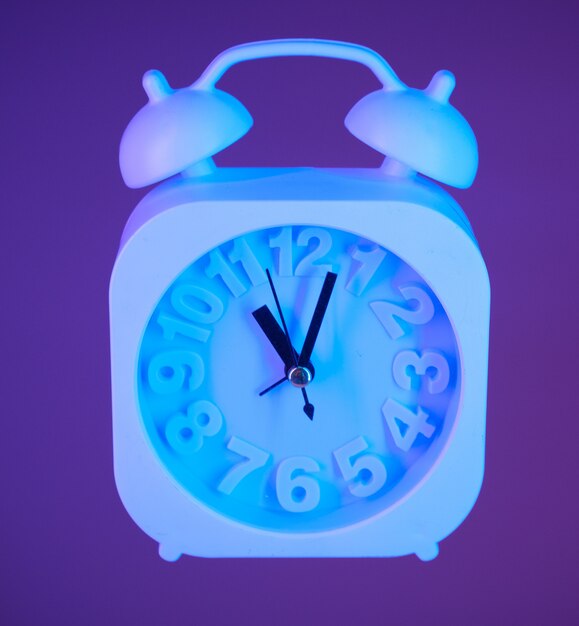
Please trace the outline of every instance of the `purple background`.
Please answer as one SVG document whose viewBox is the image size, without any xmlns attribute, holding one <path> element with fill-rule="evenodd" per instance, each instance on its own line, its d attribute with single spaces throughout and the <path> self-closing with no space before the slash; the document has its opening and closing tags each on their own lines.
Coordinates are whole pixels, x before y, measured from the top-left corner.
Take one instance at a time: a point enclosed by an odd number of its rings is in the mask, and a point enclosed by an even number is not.
<svg viewBox="0 0 579 626">
<path fill-rule="evenodd" d="M 228 624 L 577 624 L 579 619 L 578 530 L 579 354 L 577 208 L 577 10 L 570 1 L 430 1 L 326 0 L 319 2 L 232 1 L 32 2 L 8 0 L 0 15 L 2 142 L 2 334 L 1 542 L 0 623 L 8 625 Z M 145 101 L 139 78 L 150 67 L 162 69 L 175 87 L 191 83 L 218 52 L 239 42 L 289 36 L 336 38 L 367 45 L 384 55 L 405 83 L 422 88 L 438 68 L 454 70 L 459 84 L 451 100 L 473 125 L 479 141 L 481 164 L 473 189 L 453 193 L 471 218 L 489 269 L 493 289 L 486 476 L 480 498 L 466 522 L 442 544 L 439 559 L 425 564 L 415 558 L 364 560 L 205 560 L 186 557 L 171 565 L 157 557 L 157 547 L 129 518 L 117 496 L 112 473 L 107 286 L 123 224 L 143 192 L 126 189 L 117 165 L 118 142 L 126 123 Z M 339 61 L 292 59 L 239 65 L 220 84 L 243 101 L 256 119 L 255 130 L 217 159 L 220 165 L 378 165 L 381 157 L 348 135 L 341 122 L 350 106 L 377 84 L 364 67 Z"/>
</svg>

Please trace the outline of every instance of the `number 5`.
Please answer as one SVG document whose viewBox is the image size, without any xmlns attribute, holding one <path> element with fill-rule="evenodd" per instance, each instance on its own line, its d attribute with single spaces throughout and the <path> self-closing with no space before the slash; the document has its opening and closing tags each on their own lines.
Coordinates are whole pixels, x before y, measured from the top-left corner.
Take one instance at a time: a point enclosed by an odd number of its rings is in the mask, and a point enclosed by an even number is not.
<svg viewBox="0 0 579 626">
<path fill-rule="evenodd" d="M 343 476 L 346 481 L 352 481 L 348 486 L 351 493 L 358 497 L 369 497 L 379 491 L 385 483 L 387 478 L 387 471 L 381 459 L 375 455 L 367 453 L 352 462 L 353 458 L 368 449 L 368 444 L 364 437 L 360 436 L 334 451 L 334 457 Z"/>
</svg>

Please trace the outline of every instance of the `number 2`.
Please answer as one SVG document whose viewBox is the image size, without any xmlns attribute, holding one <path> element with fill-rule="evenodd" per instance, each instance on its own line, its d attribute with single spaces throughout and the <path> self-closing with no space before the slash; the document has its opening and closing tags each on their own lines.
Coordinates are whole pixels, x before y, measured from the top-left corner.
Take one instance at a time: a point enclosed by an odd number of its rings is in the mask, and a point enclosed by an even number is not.
<svg viewBox="0 0 579 626">
<path fill-rule="evenodd" d="M 311 240 L 317 240 L 317 245 L 296 265 L 295 272 L 295 276 L 324 276 L 327 272 L 332 271 L 333 267 L 331 264 L 322 264 L 317 261 L 329 253 L 332 247 L 332 238 L 329 232 L 321 228 L 306 228 L 299 233 L 297 240 L 297 245 L 303 247 L 307 247 Z"/>
<path fill-rule="evenodd" d="M 374 301 L 369 304 L 380 322 L 392 339 L 398 339 L 406 333 L 396 318 L 416 325 L 425 324 L 431 320 L 434 314 L 434 306 L 428 294 L 420 287 L 410 285 L 406 285 L 399 288 L 401 293 L 406 301 L 416 301 L 418 304 L 417 308 L 409 309 L 403 306 L 386 301 Z"/>
<path fill-rule="evenodd" d="M 323 276 L 334 268 L 331 264 L 318 262 L 331 251 L 333 243 L 332 236 L 327 230 L 317 227 L 307 227 L 299 232 L 296 239 L 296 246 L 310 248 L 310 242 L 315 242 L 315 244 L 305 257 L 298 262 L 294 272 L 293 266 L 294 262 L 293 229 L 289 226 L 281 229 L 280 233 L 268 239 L 270 248 L 279 250 L 278 255 L 278 275 L 283 276 Z"/>
</svg>

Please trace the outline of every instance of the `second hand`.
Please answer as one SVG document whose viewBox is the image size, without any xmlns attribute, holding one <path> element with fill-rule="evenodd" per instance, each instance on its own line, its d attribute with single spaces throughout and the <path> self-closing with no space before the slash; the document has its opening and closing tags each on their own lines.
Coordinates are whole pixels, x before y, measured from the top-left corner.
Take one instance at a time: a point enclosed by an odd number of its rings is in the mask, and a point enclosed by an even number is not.
<svg viewBox="0 0 579 626">
<path fill-rule="evenodd" d="M 298 368 L 298 360 L 293 349 L 289 333 L 281 307 L 269 270 L 270 269 L 266 269 L 266 273 L 269 283 L 282 324 L 289 347 L 291 353 L 293 357 L 295 367 Z M 309 401 L 305 388 L 301 387 L 303 398 L 305 403 L 303 409 L 310 420 L 313 420 L 314 410 L 314 406 Z M 284 381 L 279 381 L 275 386 Z M 270 389 L 263 391 L 264 393 Z"/>
</svg>

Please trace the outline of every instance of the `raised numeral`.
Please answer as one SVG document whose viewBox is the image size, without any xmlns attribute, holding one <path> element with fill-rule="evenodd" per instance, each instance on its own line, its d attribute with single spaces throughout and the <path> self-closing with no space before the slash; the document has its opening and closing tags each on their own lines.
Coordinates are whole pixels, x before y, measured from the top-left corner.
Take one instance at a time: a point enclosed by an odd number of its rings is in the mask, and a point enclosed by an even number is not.
<svg viewBox="0 0 579 626">
<path fill-rule="evenodd" d="M 215 436 L 221 429 L 223 422 L 223 417 L 217 406 L 207 400 L 200 400 L 189 405 L 186 414 L 178 413 L 172 416 L 168 421 L 165 428 L 165 435 L 170 446 L 179 454 L 190 454 L 196 452 L 202 447 L 205 438 Z"/>
<path fill-rule="evenodd" d="M 267 281 L 267 277 L 264 270 L 255 256 L 245 238 L 239 238 L 235 240 L 232 251 L 229 253 L 228 258 L 231 263 L 239 263 L 254 287 Z"/>
<path fill-rule="evenodd" d="M 285 227 L 275 236 L 270 238 L 269 242 L 270 248 L 278 248 L 278 275 L 283 276 L 324 276 L 333 269 L 332 265 L 317 262 L 329 253 L 332 247 L 332 236 L 327 230 L 316 227 L 305 228 L 298 233 L 296 244 L 300 247 L 309 247 L 312 240 L 316 243 L 313 248 L 297 265 L 294 273 L 293 262 L 292 227 Z"/>
<path fill-rule="evenodd" d="M 170 298 L 173 309 L 187 321 L 175 317 L 166 313 L 159 313 L 157 321 L 163 330 L 164 339 L 173 340 L 175 335 L 179 334 L 204 343 L 208 340 L 211 334 L 209 330 L 197 324 L 212 324 L 220 319 L 224 311 L 224 306 L 220 299 L 208 290 L 194 285 L 186 284 L 176 287 L 172 292 Z"/>
<path fill-rule="evenodd" d="M 304 456 L 298 456 L 285 459 L 279 464 L 276 475 L 276 490 L 279 503 L 287 512 L 298 513 L 311 511 L 320 503 L 320 488 L 318 482 L 312 477 L 305 474 L 320 471 L 319 464 L 314 459 Z"/>
<path fill-rule="evenodd" d="M 162 327 L 164 339 L 173 340 L 176 334 L 179 334 L 204 343 L 208 340 L 211 334 L 209 330 L 179 319 L 165 313 L 160 313 L 157 318 L 158 324 Z"/>
<path fill-rule="evenodd" d="M 174 393 L 180 390 L 187 383 L 188 390 L 196 390 L 204 380 L 204 363 L 200 356 L 194 352 L 180 350 L 166 352 L 155 355 L 150 361 L 147 373 L 149 386 L 155 393 L 164 394 Z"/>
<path fill-rule="evenodd" d="M 224 257 L 221 251 L 215 248 L 209 255 L 209 263 L 205 270 L 205 274 L 210 278 L 214 278 L 219 275 L 234 297 L 238 297 L 245 293 L 246 289 Z"/>
<path fill-rule="evenodd" d="M 392 339 L 397 339 L 404 335 L 405 331 L 397 319 L 402 320 L 414 325 L 425 324 L 431 320 L 434 314 L 434 306 L 431 299 L 424 290 L 416 286 L 408 285 L 399 288 L 401 293 L 407 302 L 418 302 L 414 308 L 405 308 L 401 305 L 386 301 L 374 301 L 369 304 L 380 322 Z"/>
<path fill-rule="evenodd" d="M 227 473 L 216 488 L 221 492 L 227 495 L 231 494 L 240 482 L 252 472 L 266 465 L 271 454 L 242 439 L 232 435 L 227 445 L 227 449 L 237 454 L 245 459 L 232 467 Z"/>
<path fill-rule="evenodd" d="M 218 321 L 223 314 L 224 310 L 223 304 L 217 296 L 208 290 L 195 285 L 185 284 L 175 288 L 171 294 L 171 303 L 174 309 L 181 315 L 191 322 L 203 324 L 212 324 Z"/>
<path fill-rule="evenodd" d="M 239 263 L 253 286 L 261 284 L 267 280 L 266 274 L 251 249 L 247 242 L 244 238 L 240 238 L 235 241 L 232 249 L 228 256 L 229 261 L 226 260 L 222 252 L 218 249 L 211 251 L 209 255 L 209 263 L 205 270 L 205 274 L 210 278 L 214 278 L 219 275 L 233 296 L 238 297 L 244 294 L 247 290 L 244 284 L 237 275 L 230 264 Z"/>
<path fill-rule="evenodd" d="M 387 254 L 386 250 L 376 245 L 371 250 L 364 250 L 354 246 L 350 251 L 352 258 L 357 262 L 357 267 L 344 287 L 354 295 L 360 296 L 366 288 L 368 284 L 377 271 Z"/>
<path fill-rule="evenodd" d="M 393 361 L 393 376 L 395 381 L 402 389 L 411 390 L 412 384 L 412 377 L 408 372 L 408 368 L 412 368 L 417 376 L 426 376 L 428 393 L 433 394 L 441 393 L 448 387 L 450 376 L 450 372 L 448 362 L 442 354 L 432 351 L 423 351 L 421 354 L 416 351 L 405 350 L 398 353 Z"/>
<path fill-rule="evenodd" d="M 435 433 L 435 427 L 427 422 L 429 415 L 418 406 L 416 413 L 412 411 L 405 406 L 392 399 L 388 399 L 382 407 L 382 412 L 387 425 L 397 447 L 404 451 L 409 451 L 419 435 L 429 438 Z"/>
<path fill-rule="evenodd" d="M 308 247 L 311 240 L 316 240 L 317 244 L 298 264 L 295 269 L 295 276 L 325 276 L 328 272 L 333 270 L 332 264 L 322 264 L 317 262 L 330 252 L 332 245 L 332 238 L 329 232 L 321 228 L 305 228 L 299 234 L 297 238 L 297 245 L 303 247 Z"/>
<path fill-rule="evenodd" d="M 387 478 L 387 471 L 381 459 L 375 455 L 367 453 L 362 455 L 369 447 L 364 437 L 360 436 L 333 452 L 337 464 L 345 480 L 349 482 L 348 487 L 351 493 L 358 497 L 369 497 L 379 491 L 385 483 Z M 357 455 L 357 459 L 353 460 Z"/>
<path fill-rule="evenodd" d="M 292 276 L 293 274 L 292 236 L 292 227 L 287 226 L 281 229 L 279 234 L 269 239 L 269 244 L 270 248 L 276 248 L 279 250 L 278 255 L 278 275 L 285 277 Z"/>
</svg>

